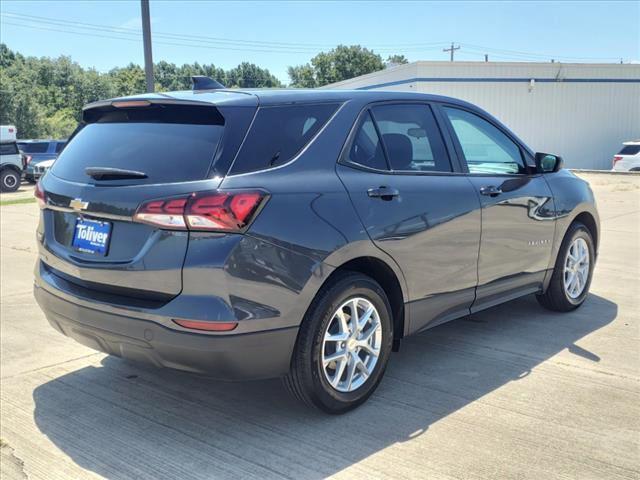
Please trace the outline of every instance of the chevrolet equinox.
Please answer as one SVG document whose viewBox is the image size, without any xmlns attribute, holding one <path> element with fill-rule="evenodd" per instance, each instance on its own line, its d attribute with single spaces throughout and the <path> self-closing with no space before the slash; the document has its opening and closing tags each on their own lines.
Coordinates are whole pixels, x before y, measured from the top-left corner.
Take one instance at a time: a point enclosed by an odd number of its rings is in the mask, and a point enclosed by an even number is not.
<svg viewBox="0 0 640 480">
<path fill-rule="evenodd" d="M 401 338 L 527 294 L 535 294 L 542 306 L 561 313 L 580 307 L 588 293 L 598 248 L 599 220 L 589 184 L 563 169 L 560 156 L 533 152 L 498 120 L 472 104 L 450 98 L 423 94 L 382 91 L 301 90 L 228 90 L 205 78 L 195 78 L 193 91 L 133 96 L 89 104 L 68 145 L 35 189 L 41 212 L 37 234 L 39 257 L 35 271 L 35 297 L 54 329 L 94 349 L 136 361 L 227 379 L 282 377 L 289 390 L 302 401 L 330 413 L 342 413 L 363 403 L 379 384 L 392 351 L 399 349 Z"/>
</svg>

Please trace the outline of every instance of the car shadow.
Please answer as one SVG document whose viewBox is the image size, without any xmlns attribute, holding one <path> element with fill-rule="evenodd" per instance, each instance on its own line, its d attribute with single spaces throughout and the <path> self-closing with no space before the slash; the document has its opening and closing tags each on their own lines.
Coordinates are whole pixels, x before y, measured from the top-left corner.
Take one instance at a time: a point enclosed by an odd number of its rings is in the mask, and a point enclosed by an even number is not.
<svg viewBox="0 0 640 480">
<path fill-rule="evenodd" d="M 110 479 L 151 478 L 324 478 L 399 442 L 410 442 L 419 435 L 424 435 L 435 422 L 511 382 L 517 382 L 551 357 L 566 349 L 583 361 L 598 362 L 601 358 L 576 344 L 580 339 L 610 323 L 617 315 L 617 304 L 592 294 L 581 309 L 564 315 L 544 311 L 531 296 L 445 324 L 405 340 L 399 353 L 393 355 L 386 375 L 378 390 L 366 404 L 344 416 L 330 416 L 304 408 L 288 396 L 278 380 L 240 383 L 217 382 L 186 373 L 142 367 L 109 356 L 98 366 L 86 367 L 51 380 L 34 390 L 35 420 L 39 429 L 79 466 Z"/>
</svg>

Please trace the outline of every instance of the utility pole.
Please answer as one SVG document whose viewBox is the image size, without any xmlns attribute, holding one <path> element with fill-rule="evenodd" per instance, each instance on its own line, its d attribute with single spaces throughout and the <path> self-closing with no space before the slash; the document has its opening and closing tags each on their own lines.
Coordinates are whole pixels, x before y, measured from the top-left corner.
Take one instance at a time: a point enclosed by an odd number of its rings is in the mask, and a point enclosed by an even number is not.
<svg viewBox="0 0 640 480">
<path fill-rule="evenodd" d="M 148 93 L 154 92 L 153 66 L 151 38 L 150 17 L 149 0 L 141 0 L 141 9 L 142 23 L 143 41 L 145 68 L 146 89 Z"/>
<path fill-rule="evenodd" d="M 460 46 L 454 47 L 454 43 L 452 41 L 451 46 L 451 47 L 447 49 L 443 49 L 443 52 L 450 52 L 450 61 L 453 62 L 454 60 L 454 51 L 460 49 Z"/>
</svg>

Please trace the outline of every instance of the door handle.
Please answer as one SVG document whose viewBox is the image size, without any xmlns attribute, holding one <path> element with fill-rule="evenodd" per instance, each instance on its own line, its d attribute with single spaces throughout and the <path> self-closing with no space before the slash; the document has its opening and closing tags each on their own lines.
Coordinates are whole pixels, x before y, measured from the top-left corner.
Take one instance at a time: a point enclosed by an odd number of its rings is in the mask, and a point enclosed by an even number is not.
<svg viewBox="0 0 640 480">
<path fill-rule="evenodd" d="M 368 196 L 374 198 L 380 198 L 383 200 L 390 200 L 394 197 L 398 197 L 400 193 L 397 189 L 384 186 L 381 186 L 377 188 L 369 188 L 367 191 Z"/>
<path fill-rule="evenodd" d="M 495 197 L 501 194 L 502 190 L 498 187 L 492 185 L 490 186 L 485 186 L 480 188 L 480 193 L 483 195 L 488 196 Z"/>
</svg>

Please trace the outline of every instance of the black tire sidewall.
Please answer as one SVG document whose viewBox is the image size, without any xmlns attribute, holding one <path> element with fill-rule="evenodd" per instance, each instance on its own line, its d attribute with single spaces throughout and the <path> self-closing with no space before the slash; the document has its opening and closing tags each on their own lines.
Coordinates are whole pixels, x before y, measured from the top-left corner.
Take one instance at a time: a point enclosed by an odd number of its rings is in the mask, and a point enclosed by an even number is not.
<svg viewBox="0 0 640 480">
<path fill-rule="evenodd" d="M 312 319 L 313 334 L 309 336 L 311 343 L 306 350 L 311 353 L 308 363 L 313 402 L 322 409 L 334 413 L 340 413 L 354 408 L 362 403 L 371 395 L 378 385 L 384 373 L 392 349 L 393 331 L 390 305 L 384 292 L 377 282 L 363 275 L 350 275 L 335 284 L 314 310 Z M 327 380 L 322 369 L 321 353 L 324 336 L 328 324 L 337 308 L 349 299 L 356 297 L 362 297 L 372 302 L 378 311 L 381 323 L 383 336 L 380 355 L 371 375 L 361 387 L 352 392 L 339 392 L 332 387 Z"/>
<path fill-rule="evenodd" d="M 577 307 L 583 303 L 588 295 L 595 265 L 595 251 L 593 241 L 591 235 L 585 226 L 581 224 L 576 224 L 570 233 L 565 237 L 556 268 L 558 273 L 558 285 L 561 290 L 562 296 L 568 304 Z M 578 238 L 582 238 L 586 241 L 589 253 L 589 271 L 587 281 L 581 294 L 576 298 L 572 298 L 568 295 L 564 286 L 564 269 L 567 253 L 572 243 Z"/>
<path fill-rule="evenodd" d="M 19 189 L 20 183 L 20 174 L 10 169 L 3 171 L 0 175 L 0 189 L 4 192 L 13 192 Z M 5 184 L 6 180 L 12 176 L 15 180 L 14 186 L 10 187 Z"/>
</svg>

